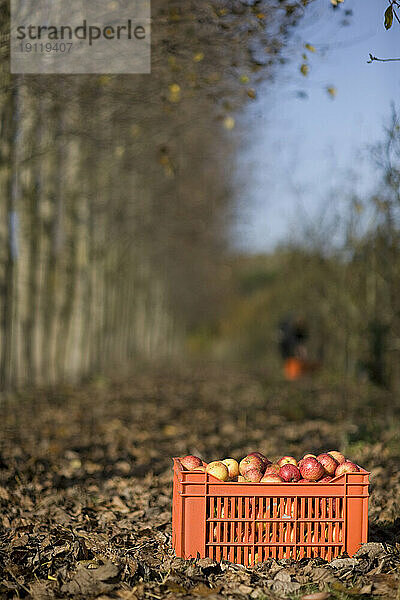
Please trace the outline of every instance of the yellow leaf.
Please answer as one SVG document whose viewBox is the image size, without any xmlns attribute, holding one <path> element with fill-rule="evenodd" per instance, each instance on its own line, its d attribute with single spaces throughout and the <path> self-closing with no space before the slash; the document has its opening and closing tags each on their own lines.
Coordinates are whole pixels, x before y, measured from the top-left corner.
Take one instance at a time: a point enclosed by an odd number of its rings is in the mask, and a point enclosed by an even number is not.
<svg viewBox="0 0 400 600">
<path fill-rule="evenodd" d="M 204 58 L 204 53 L 202 52 L 197 52 L 193 57 L 193 61 L 196 62 L 201 62 Z"/>
<path fill-rule="evenodd" d="M 390 29 L 392 27 L 393 21 L 393 7 L 391 3 L 387 8 L 385 12 L 384 19 L 384 25 L 386 30 Z"/>
<path fill-rule="evenodd" d="M 303 63 L 300 68 L 300 72 L 301 72 L 303 76 L 307 76 L 308 72 L 309 72 L 309 68 L 307 64 Z"/>
<path fill-rule="evenodd" d="M 180 86 L 178 84 L 174 83 L 175 84 L 170 84 L 169 87 L 170 92 L 174 94 L 179 93 L 180 93 Z"/>
<path fill-rule="evenodd" d="M 257 18 L 261 20 L 266 18 L 266 15 L 263 13 L 259 13 L 255 16 L 257 16 Z"/>
<path fill-rule="evenodd" d="M 249 88 L 247 91 L 247 95 L 252 99 L 255 99 L 256 97 L 256 92 L 253 88 Z"/>
<path fill-rule="evenodd" d="M 234 118 L 230 116 L 226 116 L 223 122 L 224 127 L 228 130 L 232 130 L 235 126 L 235 120 Z"/>
<path fill-rule="evenodd" d="M 316 51 L 315 47 L 312 45 L 308 43 L 306 43 L 305 46 L 306 49 L 313 53 L 317 52 Z"/>
<path fill-rule="evenodd" d="M 56 581 L 57 581 L 57 578 L 49 574 L 48 574 L 47 578 L 49 579 L 47 580 Z"/>
<path fill-rule="evenodd" d="M 246 75 L 241 75 L 240 78 L 240 82 L 244 84 L 249 82 L 249 77 Z"/>
<path fill-rule="evenodd" d="M 169 99 L 170 101 L 175 103 L 180 101 L 181 95 L 181 89 L 179 85 L 175 83 L 169 85 Z"/>
<path fill-rule="evenodd" d="M 100 85 L 105 86 L 109 84 L 111 80 L 110 76 L 108 75 L 101 75 L 98 80 Z"/>
<path fill-rule="evenodd" d="M 330 86 L 326 88 L 329 95 L 333 98 L 337 95 L 337 91 L 335 87 L 331 86 Z"/>
<path fill-rule="evenodd" d="M 166 436 L 171 437 L 175 436 L 179 431 L 177 427 L 173 425 L 169 424 L 168 424 L 164 426 L 163 431 L 163 432 Z"/>
</svg>

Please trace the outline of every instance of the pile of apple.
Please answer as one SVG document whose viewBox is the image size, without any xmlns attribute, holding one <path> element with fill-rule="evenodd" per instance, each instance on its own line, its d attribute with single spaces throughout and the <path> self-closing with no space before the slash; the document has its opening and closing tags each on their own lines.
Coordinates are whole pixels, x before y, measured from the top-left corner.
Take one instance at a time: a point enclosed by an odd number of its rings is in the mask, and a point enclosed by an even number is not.
<svg viewBox="0 0 400 600">
<path fill-rule="evenodd" d="M 300 483 L 329 482 L 334 478 L 345 473 L 360 471 L 360 467 L 353 462 L 345 458 L 343 454 L 337 451 L 331 451 L 317 455 L 307 454 L 298 462 L 293 456 L 285 456 L 273 464 L 266 456 L 259 452 L 251 452 L 239 462 L 232 458 L 227 458 L 220 461 L 213 461 L 205 465 L 199 457 L 189 455 L 179 459 L 183 468 L 192 471 L 200 471 L 208 473 L 222 481 L 229 481 L 263 483 L 294 482 Z"/>
</svg>

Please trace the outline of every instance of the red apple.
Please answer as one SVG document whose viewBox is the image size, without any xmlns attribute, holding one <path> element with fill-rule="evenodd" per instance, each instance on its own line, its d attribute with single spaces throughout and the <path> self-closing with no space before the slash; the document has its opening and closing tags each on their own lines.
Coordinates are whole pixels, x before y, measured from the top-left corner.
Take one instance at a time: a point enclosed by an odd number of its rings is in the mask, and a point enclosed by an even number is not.
<svg viewBox="0 0 400 600">
<path fill-rule="evenodd" d="M 212 461 L 207 465 L 206 470 L 207 473 L 222 481 L 228 481 L 229 477 L 229 473 L 228 469 L 226 465 L 220 461 Z"/>
<path fill-rule="evenodd" d="M 261 480 L 262 483 L 274 483 L 283 482 L 283 480 L 279 475 L 275 474 L 267 474 L 269 475 L 264 475 L 262 479 Z"/>
<path fill-rule="evenodd" d="M 314 481 L 310 481 L 306 479 L 301 479 L 296 483 L 315 483 Z"/>
<path fill-rule="evenodd" d="M 183 467 L 188 470 L 193 470 L 197 467 L 202 466 L 202 460 L 198 457 L 192 455 L 188 455 L 180 459 L 180 461 Z"/>
<path fill-rule="evenodd" d="M 261 458 L 258 457 L 253 455 L 249 455 L 242 459 L 240 463 L 239 464 L 239 470 L 240 474 L 244 476 L 247 470 L 251 468 L 255 468 L 260 470 L 261 471 L 265 470 L 264 469 L 264 463 Z"/>
<path fill-rule="evenodd" d="M 329 451 L 328 454 L 332 456 L 339 464 L 342 464 L 346 460 L 343 454 L 339 452 L 334 450 L 335 451 Z"/>
<path fill-rule="evenodd" d="M 335 472 L 338 465 L 338 462 L 330 455 L 326 453 L 325 453 L 318 455 L 317 459 L 323 466 L 325 470 L 326 474 L 332 476 Z"/>
<path fill-rule="evenodd" d="M 330 476 L 326 476 L 319 480 L 319 483 L 323 483 L 322 482 L 326 483 L 331 481 L 332 479 L 332 477 Z"/>
<path fill-rule="evenodd" d="M 267 466 L 272 463 L 271 462 L 265 455 L 261 453 L 256 451 L 257 452 L 252 452 L 247 455 L 248 456 L 256 456 L 262 460 L 264 464 L 264 466 Z"/>
<path fill-rule="evenodd" d="M 279 465 L 275 463 L 271 463 L 271 464 L 267 466 L 265 470 L 264 475 L 271 474 L 279 474 L 280 467 Z"/>
<path fill-rule="evenodd" d="M 281 467 L 285 464 L 291 464 L 295 466 L 297 466 L 297 462 L 295 458 L 291 456 L 284 456 L 279 460 L 277 464 Z"/>
<path fill-rule="evenodd" d="M 256 468 L 251 468 L 245 471 L 245 479 L 250 482 L 254 482 L 256 483 L 260 482 L 263 477 L 263 474 L 261 470 Z"/>
<path fill-rule="evenodd" d="M 303 460 L 300 467 L 300 472 L 303 478 L 313 481 L 317 481 L 325 475 L 325 470 L 321 463 L 316 459 L 312 457 L 308 457 Z"/>
<path fill-rule="evenodd" d="M 346 461 L 338 465 L 336 469 L 335 474 L 336 477 L 345 473 L 355 472 L 359 472 L 359 467 L 354 463 L 350 461 L 346 460 Z"/>
<path fill-rule="evenodd" d="M 299 470 L 295 465 L 288 463 L 286 463 L 281 467 L 279 471 L 279 475 L 284 481 L 289 482 L 296 482 L 300 480 L 301 479 L 301 475 Z"/>
<path fill-rule="evenodd" d="M 308 454 L 304 455 L 302 459 L 299 460 L 297 465 L 300 470 L 300 466 L 305 459 L 310 457 L 315 458 L 316 458 L 316 456 L 312 454 Z"/>
</svg>

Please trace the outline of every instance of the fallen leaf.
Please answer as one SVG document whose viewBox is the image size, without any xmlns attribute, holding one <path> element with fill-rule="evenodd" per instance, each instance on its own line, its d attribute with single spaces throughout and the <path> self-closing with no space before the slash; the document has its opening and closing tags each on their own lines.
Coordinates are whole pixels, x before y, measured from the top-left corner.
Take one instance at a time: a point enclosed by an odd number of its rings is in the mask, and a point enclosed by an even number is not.
<svg viewBox="0 0 400 600">
<path fill-rule="evenodd" d="M 323 591 L 321 592 L 317 592 L 308 594 L 301 596 L 301 600 L 327 600 L 331 598 L 331 594 L 328 592 Z"/>
<path fill-rule="evenodd" d="M 329 563 L 329 566 L 335 568 L 351 568 L 357 565 L 358 563 L 357 559 L 353 558 L 339 558 L 334 560 Z"/>
</svg>

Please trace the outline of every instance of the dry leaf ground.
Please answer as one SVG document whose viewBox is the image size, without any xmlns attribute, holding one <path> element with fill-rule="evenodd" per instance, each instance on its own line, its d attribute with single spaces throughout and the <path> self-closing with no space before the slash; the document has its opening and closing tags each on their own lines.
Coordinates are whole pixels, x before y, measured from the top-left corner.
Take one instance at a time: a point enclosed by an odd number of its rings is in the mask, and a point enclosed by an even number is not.
<svg viewBox="0 0 400 600">
<path fill-rule="evenodd" d="M 58 388 L 52 391 L 27 392 L 1 399 L 0 415 L 2 424 L 0 452 L 0 594 L 1 598 L 117 598 L 122 600 L 173 598 L 300 598 L 304 595 L 323 591 L 314 599 L 368 597 L 400 598 L 400 404 L 397 396 L 363 385 L 320 380 L 292 384 L 269 380 L 262 371 L 246 372 L 233 368 L 204 366 L 176 371 L 164 368 L 154 372 L 143 371 L 123 383 L 102 379 L 80 388 Z M 321 560 L 273 561 L 249 569 L 225 563 L 217 564 L 208 559 L 187 561 L 175 558 L 171 546 L 171 457 L 189 452 L 201 455 L 206 461 L 231 455 L 238 457 L 258 448 L 272 457 L 338 448 L 371 471 L 370 541 L 354 559 L 341 558 L 328 564 Z"/>
</svg>

